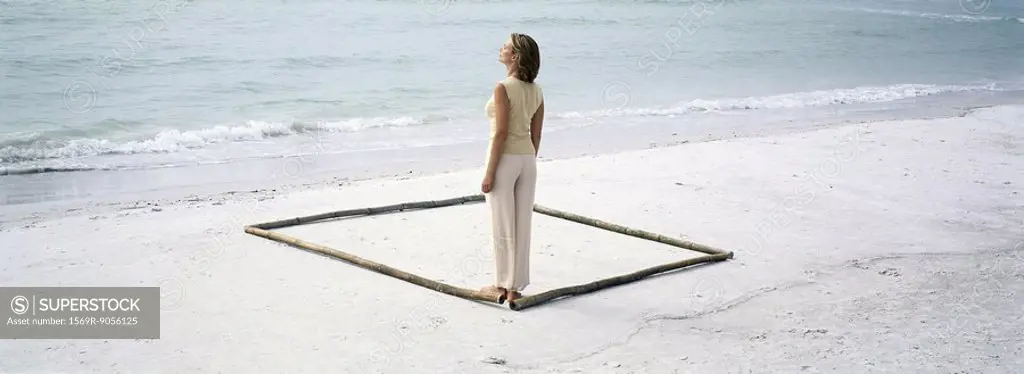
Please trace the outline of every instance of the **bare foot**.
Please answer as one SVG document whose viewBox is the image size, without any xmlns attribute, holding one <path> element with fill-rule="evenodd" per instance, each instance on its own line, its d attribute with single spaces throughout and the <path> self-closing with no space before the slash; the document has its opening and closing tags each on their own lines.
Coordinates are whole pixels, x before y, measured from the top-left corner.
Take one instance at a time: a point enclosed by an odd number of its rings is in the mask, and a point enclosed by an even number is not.
<svg viewBox="0 0 1024 374">
<path fill-rule="evenodd" d="M 516 291 L 506 291 L 505 293 L 507 302 L 508 301 L 513 301 L 517 299 L 522 297 L 522 294 Z"/>
<path fill-rule="evenodd" d="M 491 285 L 489 285 L 481 288 L 481 292 L 505 294 L 507 290 Z"/>
</svg>

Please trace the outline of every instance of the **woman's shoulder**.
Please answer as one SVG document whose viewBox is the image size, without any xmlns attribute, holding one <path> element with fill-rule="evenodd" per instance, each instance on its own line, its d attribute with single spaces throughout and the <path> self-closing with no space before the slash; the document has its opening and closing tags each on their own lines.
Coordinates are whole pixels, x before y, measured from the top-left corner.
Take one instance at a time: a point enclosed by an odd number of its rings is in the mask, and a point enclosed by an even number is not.
<svg viewBox="0 0 1024 374">
<path fill-rule="evenodd" d="M 524 83 L 527 85 L 531 87 L 537 94 L 542 96 L 543 94 L 543 86 L 535 81 L 536 82 L 530 83 Z"/>
<path fill-rule="evenodd" d="M 532 91 L 539 95 L 543 96 L 543 90 L 542 85 L 536 82 L 529 82 L 523 81 L 515 77 L 509 76 L 502 80 L 497 82 L 497 86 L 496 89 L 501 88 L 507 90 L 510 88 L 518 92 L 527 91 Z"/>
<path fill-rule="evenodd" d="M 522 83 L 520 80 L 512 76 L 508 76 L 498 82 L 499 84 L 506 85 L 512 85 Z"/>
</svg>

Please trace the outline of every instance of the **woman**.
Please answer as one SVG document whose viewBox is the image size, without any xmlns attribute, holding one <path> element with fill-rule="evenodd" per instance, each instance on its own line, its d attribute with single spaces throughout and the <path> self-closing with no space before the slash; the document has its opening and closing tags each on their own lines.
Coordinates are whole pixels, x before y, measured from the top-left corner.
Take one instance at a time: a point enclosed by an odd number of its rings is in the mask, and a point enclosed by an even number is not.
<svg viewBox="0 0 1024 374">
<path fill-rule="evenodd" d="M 509 302 L 522 296 L 520 292 L 529 284 L 529 257 L 531 233 L 531 225 L 537 176 L 536 159 L 540 144 L 544 113 L 543 93 L 540 86 L 534 82 L 538 74 L 540 65 L 540 55 L 537 43 L 529 35 L 513 33 L 499 51 L 499 61 L 506 66 L 507 77 L 498 83 L 485 107 L 485 113 L 490 118 L 491 132 L 485 173 L 481 187 L 491 211 L 492 236 L 496 259 L 496 284 L 483 289 L 495 292 L 501 292 Z"/>
</svg>

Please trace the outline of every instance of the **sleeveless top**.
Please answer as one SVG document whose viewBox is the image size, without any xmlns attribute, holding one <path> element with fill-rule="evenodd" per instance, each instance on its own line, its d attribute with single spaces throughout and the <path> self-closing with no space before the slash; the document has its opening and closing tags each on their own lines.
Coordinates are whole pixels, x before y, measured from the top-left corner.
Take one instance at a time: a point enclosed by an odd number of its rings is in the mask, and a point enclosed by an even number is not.
<svg viewBox="0 0 1024 374">
<path fill-rule="evenodd" d="M 531 125 L 532 119 L 543 99 L 543 93 L 541 87 L 535 83 L 529 83 L 510 76 L 501 81 L 506 90 L 509 101 L 508 132 L 502 153 L 511 154 L 528 154 L 532 155 L 536 153 L 531 137 Z M 485 112 L 490 121 L 490 139 L 493 139 L 497 129 L 495 110 L 494 96 L 493 93 L 485 106 Z M 487 153 L 489 155 L 491 150 L 489 141 Z"/>
</svg>

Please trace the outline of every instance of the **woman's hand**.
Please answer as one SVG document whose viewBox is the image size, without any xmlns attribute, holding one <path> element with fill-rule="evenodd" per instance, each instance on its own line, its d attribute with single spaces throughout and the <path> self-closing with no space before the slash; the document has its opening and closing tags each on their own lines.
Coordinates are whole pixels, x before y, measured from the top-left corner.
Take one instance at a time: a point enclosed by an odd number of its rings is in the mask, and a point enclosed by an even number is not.
<svg viewBox="0 0 1024 374">
<path fill-rule="evenodd" d="M 481 191 L 484 193 L 488 193 L 492 190 L 494 177 L 490 174 L 488 173 L 489 174 L 485 174 L 485 176 L 481 184 Z"/>
</svg>

